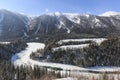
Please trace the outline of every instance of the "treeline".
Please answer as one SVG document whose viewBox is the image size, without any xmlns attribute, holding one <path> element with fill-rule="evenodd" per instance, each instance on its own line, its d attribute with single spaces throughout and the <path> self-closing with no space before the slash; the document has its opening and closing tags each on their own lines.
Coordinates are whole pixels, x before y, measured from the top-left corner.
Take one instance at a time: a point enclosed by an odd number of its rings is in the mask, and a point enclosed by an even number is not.
<svg viewBox="0 0 120 80">
<path fill-rule="evenodd" d="M 88 44 L 94 42 L 91 40 L 87 40 L 89 41 L 74 41 L 62 42 L 62 44 L 56 43 L 56 47 L 68 45 L 77 45 L 84 44 Z"/>
<path fill-rule="evenodd" d="M 97 74 L 99 74 L 99 76 L 93 75 L 92 74 L 96 74 L 95 73 L 94 73 L 86 72 L 89 76 L 91 73 L 91 77 L 90 77 L 85 74 L 84 75 L 85 71 L 82 75 L 81 73 L 83 72 L 79 71 L 76 71 L 76 74 L 74 70 L 72 74 L 72 71 L 69 71 L 65 70 L 67 71 L 57 68 L 46 67 L 44 66 L 42 67 L 35 65 L 34 68 L 29 66 L 30 67 L 25 66 L 27 67 L 23 66 L 15 67 L 8 61 L 4 61 L 0 64 L 4 66 L 0 66 L 0 80 L 54 80 L 59 78 L 60 80 L 60 78 L 73 77 L 79 80 L 83 80 L 81 79 L 88 80 L 119 80 L 120 78 L 119 76 L 120 74 L 116 72 L 115 74 L 103 73 L 96 73 Z"/>
<path fill-rule="evenodd" d="M 31 66 L 27 67 L 23 66 L 15 67 L 14 66 L 10 61 L 2 61 L 4 62 L 0 63 L 0 80 L 50 80 L 58 78 L 61 78 L 61 76 L 59 72 L 57 73 L 55 73 L 55 70 L 51 71 L 53 70 L 49 71 L 47 69 L 47 67 L 40 67 L 36 65 L 35 64 L 34 68 L 30 67 Z"/>
<path fill-rule="evenodd" d="M 102 36 L 98 35 L 100 36 L 93 34 L 87 33 L 83 33 L 85 30 L 83 32 L 79 33 L 76 32 L 79 31 L 77 32 L 81 32 L 76 29 L 78 31 L 73 32 L 69 33 L 69 34 L 65 32 L 67 31 L 61 31 L 55 30 L 55 33 L 53 30 L 49 33 L 45 33 L 41 32 L 36 34 L 31 34 L 32 33 L 31 32 L 27 34 L 30 34 L 30 37 L 25 38 L 24 40 L 28 41 L 29 42 L 34 42 L 32 41 L 36 42 L 40 42 L 47 43 L 45 44 L 52 42 L 50 41 L 57 40 L 58 41 L 64 39 L 73 39 L 86 38 L 93 38 L 97 37 L 95 38 L 100 37 L 104 37 Z"/>
<path fill-rule="evenodd" d="M 27 46 L 27 44 L 23 41 L 18 40 L 13 42 L 12 42 L 9 44 L 0 44 L 0 60 L 4 59 L 5 60 L 10 60 L 12 55 L 14 55 L 16 53 L 20 52 L 20 51 L 25 49 Z"/>
<path fill-rule="evenodd" d="M 11 59 L 12 55 L 13 55 L 18 52 L 19 52 L 24 49 L 25 49 L 26 45 L 27 47 L 26 43 L 18 40 L 16 41 L 14 41 L 9 44 L 0 44 L 0 80 L 14 80 L 15 71 L 16 71 L 13 64 L 11 63 Z"/>
<path fill-rule="evenodd" d="M 29 66 L 30 67 L 25 67 L 23 66 L 17 67 L 15 76 L 16 80 L 51 80 L 57 78 L 61 78 L 61 77 L 60 73 L 54 73 L 56 72 L 51 70 L 51 71 L 46 70 L 49 68 L 45 67 L 42 67 L 35 65 L 34 68 L 33 68 Z"/>
</svg>

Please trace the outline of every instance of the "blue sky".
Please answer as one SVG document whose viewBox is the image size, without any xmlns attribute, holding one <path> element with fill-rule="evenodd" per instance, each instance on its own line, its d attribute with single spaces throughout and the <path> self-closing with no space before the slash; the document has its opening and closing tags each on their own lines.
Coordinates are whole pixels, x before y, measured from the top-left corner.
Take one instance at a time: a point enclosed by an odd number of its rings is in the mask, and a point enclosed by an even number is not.
<svg viewBox="0 0 120 80">
<path fill-rule="evenodd" d="M 87 13 L 96 14 L 100 14 L 107 11 L 116 11 L 120 12 L 120 0 L 0 0 L 0 9 L 7 9 L 13 11 L 19 12 L 27 14 L 37 15 L 46 13 L 51 12 L 56 12 L 60 11 L 58 12 L 73 13 Z"/>
</svg>

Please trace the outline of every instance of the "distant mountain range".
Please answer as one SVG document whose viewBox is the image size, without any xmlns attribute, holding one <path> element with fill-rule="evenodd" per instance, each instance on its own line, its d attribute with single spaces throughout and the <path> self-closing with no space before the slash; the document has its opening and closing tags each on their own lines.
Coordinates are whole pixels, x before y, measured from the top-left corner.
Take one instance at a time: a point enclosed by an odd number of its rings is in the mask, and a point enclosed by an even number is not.
<svg viewBox="0 0 120 80">
<path fill-rule="evenodd" d="M 63 33 L 70 34 L 74 33 L 77 34 L 83 34 L 81 33 L 89 34 L 104 35 L 115 32 L 119 32 L 120 30 L 120 14 L 119 12 L 115 12 L 109 11 L 104 13 L 100 15 L 83 14 L 65 13 L 56 12 L 54 13 L 48 13 L 38 16 L 30 16 L 14 12 L 13 12 L 6 10 L 0 10 L 0 40 L 9 39 L 13 39 L 26 37 L 30 37 L 34 35 L 39 35 L 50 34 L 54 35 L 55 34 L 59 34 Z"/>
</svg>

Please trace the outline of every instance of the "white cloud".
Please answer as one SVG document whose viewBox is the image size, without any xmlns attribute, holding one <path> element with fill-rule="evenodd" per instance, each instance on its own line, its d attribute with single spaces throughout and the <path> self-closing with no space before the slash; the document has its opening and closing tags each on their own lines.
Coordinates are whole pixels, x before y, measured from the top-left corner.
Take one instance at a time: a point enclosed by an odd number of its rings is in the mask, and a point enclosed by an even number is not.
<svg viewBox="0 0 120 80">
<path fill-rule="evenodd" d="M 45 9 L 45 12 L 49 12 L 49 9 Z"/>
</svg>

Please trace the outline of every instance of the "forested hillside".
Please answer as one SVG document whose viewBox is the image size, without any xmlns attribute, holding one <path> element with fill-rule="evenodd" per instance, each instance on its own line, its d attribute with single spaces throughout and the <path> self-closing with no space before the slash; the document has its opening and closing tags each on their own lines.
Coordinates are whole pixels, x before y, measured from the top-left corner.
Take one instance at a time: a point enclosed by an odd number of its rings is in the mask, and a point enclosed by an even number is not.
<svg viewBox="0 0 120 80">
<path fill-rule="evenodd" d="M 31 57 L 32 58 L 37 60 L 48 59 L 47 61 L 49 61 L 59 63 L 75 65 L 82 67 L 86 67 L 101 66 L 115 66 L 119 67 L 120 65 L 119 66 L 119 61 L 120 53 L 119 55 L 120 49 L 120 39 L 119 37 L 115 37 L 113 38 L 109 38 L 109 39 L 104 41 L 99 45 L 97 45 L 99 44 L 93 41 L 91 42 L 92 41 L 76 42 L 70 42 L 61 44 L 59 45 L 55 43 L 57 42 L 53 42 L 47 45 L 46 46 L 45 51 L 41 50 L 39 50 L 35 53 L 32 54 Z M 52 49 L 55 47 L 68 45 L 66 46 L 71 45 L 81 45 L 79 44 L 83 43 L 81 44 L 90 43 L 89 46 L 82 48 L 76 48 L 78 49 L 74 48 L 70 49 L 71 48 L 63 49 L 59 49 L 55 51 Z"/>
</svg>

